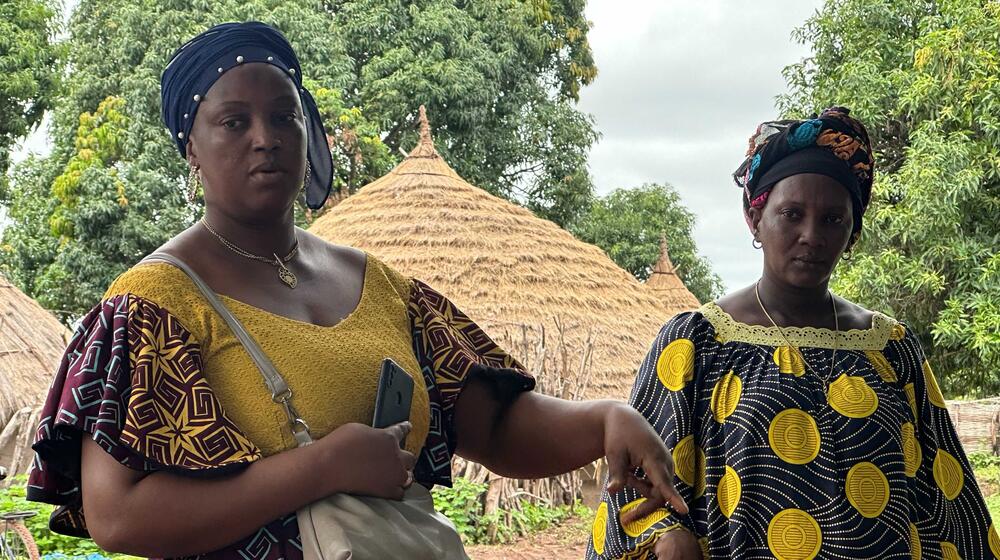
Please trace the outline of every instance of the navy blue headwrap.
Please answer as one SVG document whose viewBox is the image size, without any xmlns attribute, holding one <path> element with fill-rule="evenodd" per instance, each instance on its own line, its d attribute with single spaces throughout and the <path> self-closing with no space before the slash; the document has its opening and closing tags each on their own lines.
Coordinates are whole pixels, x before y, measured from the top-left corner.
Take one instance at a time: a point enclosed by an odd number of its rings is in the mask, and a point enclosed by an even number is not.
<svg viewBox="0 0 1000 560">
<path fill-rule="evenodd" d="M 249 63 L 267 63 L 280 68 L 294 83 L 299 92 L 306 121 L 307 137 L 307 157 L 311 168 L 310 181 L 305 187 L 307 205 L 313 209 L 321 208 L 331 191 L 333 164 L 323 124 L 314 99 L 302 84 L 302 74 L 298 59 L 286 38 L 275 27 L 259 22 L 227 23 L 213 27 L 190 40 L 175 52 L 161 77 L 161 108 L 163 121 L 171 133 L 182 157 L 187 158 L 186 145 L 202 97 L 225 72 L 239 65 Z"/>
</svg>

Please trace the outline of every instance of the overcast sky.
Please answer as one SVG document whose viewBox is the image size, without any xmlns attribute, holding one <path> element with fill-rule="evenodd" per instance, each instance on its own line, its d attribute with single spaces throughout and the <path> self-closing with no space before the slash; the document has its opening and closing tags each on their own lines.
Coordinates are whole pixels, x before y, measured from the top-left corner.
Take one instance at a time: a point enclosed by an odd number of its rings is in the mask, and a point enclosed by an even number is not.
<svg viewBox="0 0 1000 560">
<path fill-rule="evenodd" d="M 769 2 L 732 0 L 589 0 L 586 13 L 593 26 L 589 36 L 599 73 L 595 82 L 581 92 L 581 109 L 591 114 L 602 137 L 591 152 L 590 166 L 598 191 L 603 194 L 620 187 L 635 187 L 648 182 L 670 183 L 678 190 L 685 205 L 698 216 L 695 238 L 701 253 L 709 258 L 729 290 L 751 283 L 760 272 L 760 258 L 742 219 L 738 190 L 729 176 L 742 160 L 748 137 L 758 123 L 776 116 L 774 97 L 786 90 L 780 69 L 808 54 L 807 48 L 792 41 L 790 34 L 821 6 L 821 0 L 773 0 Z M 14 155 L 14 162 L 22 160 L 29 151 L 47 153 L 44 131 L 36 131 Z"/>
<path fill-rule="evenodd" d="M 743 160 L 749 136 L 759 122 L 776 117 L 774 98 L 785 90 L 781 69 L 809 54 L 807 47 L 792 42 L 790 34 L 821 6 L 821 0 L 780 0 L 767 2 L 740 0 L 653 0 L 649 1 L 589 0 L 586 14 L 593 25 L 589 35 L 599 74 L 595 82 L 581 92 L 581 108 L 594 116 L 597 130 L 603 135 L 591 152 L 590 166 L 598 191 L 602 194 L 621 187 L 634 187 L 649 182 L 668 182 L 678 190 L 685 205 L 698 216 L 695 238 L 700 252 L 709 258 L 729 290 L 749 284 L 758 277 L 761 267 L 760 253 L 751 248 L 751 238 L 742 217 L 739 194 L 730 174 Z"/>
</svg>

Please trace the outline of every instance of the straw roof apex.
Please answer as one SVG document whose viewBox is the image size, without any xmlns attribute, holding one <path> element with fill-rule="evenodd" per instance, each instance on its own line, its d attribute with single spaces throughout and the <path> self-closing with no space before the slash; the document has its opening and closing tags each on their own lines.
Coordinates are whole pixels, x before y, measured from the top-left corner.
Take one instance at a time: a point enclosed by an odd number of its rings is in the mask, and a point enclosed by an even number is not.
<svg viewBox="0 0 1000 560">
<path fill-rule="evenodd" d="M 407 159 L 412 158 L 436 158 L 440 159 L 440 156 L 436 150 L 431 133 L 431 130 L 425 106 L 421 104 L 418 111 L 419 140 L 417 144 L 407 157 Z"/>
<path fill-rule="evenodd" d="M 670 307 L 682 309 L 696 309 L 700 304 L 696 297 L 688 290 L 679 276 L 669 256 L 668 245 L 665 235 L 661 235 L 659 259 L 654 266 L 652 273 L 645 283 L 646 287 Z"/>
<path fill-rule="evenodd" d="M 665 234 L 661 234 L 660 243 L 660 255 L 657 262 L 654 266 L 653 273 L 669 274 L 676 274 L 676 270 L 669 256 L 668 247 L 668 243 Z"/>
</svg>

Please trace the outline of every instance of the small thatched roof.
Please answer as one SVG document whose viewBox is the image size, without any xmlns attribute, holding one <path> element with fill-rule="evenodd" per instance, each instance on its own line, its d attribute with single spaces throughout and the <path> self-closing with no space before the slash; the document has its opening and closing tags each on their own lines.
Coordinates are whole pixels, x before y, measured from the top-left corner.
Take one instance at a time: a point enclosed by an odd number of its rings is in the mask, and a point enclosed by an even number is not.
<svg viewBox="0 0 1000 560">
<path fill-rule="evenodd" d="M 16 411 L 28 406 L 33 407 L 41 405 L 70 336 L 70 332 L 50 313 L 14 286 L 4 277 L 0 275 L 0 428 Z"/>
<path fill-rule="evenodd" d="M 586 396 L 626 399 L 636 370 L 661 325 L 682 307 L 669 307 L 627 272 L 616 265 L 600 248 L 577 240 L 570 233 L 522 208 L 463 181 L 436 152 L 422 107 L 419 145 L 394 170 L 336 205 L 312 225 L 310 231 L 332 242 L 354 246 L 367 250 L 400 272 L 424 281 L 450 298 L 496 340 L 511 349 L 522 325 L 544 328 L 550 355 L 562 324 L 564 347 L 581 352 L 590 338 L 593 342 L 592 372 Z"/>
<path fill-rule="evenodd" d="M 654 267 L 651 275 L 645 282 L 646 287 L 671 308 L 682 310 L 690 310 L 698 308 L 701 304 L 698 300 L 687 288 L 677 274 L 676 270 L 669 257 L 666 237 L 661 237 L 660 248 L 660 257 Z"/>
<path fill-rule="evenodd" d="M 51 314 L 0 275 L 0 464 L 14 474 L 25 472 L 30 462 L 30 445 L 38 415 L 50 384 L 70 336 L 70 332 Z"/>
</svg>

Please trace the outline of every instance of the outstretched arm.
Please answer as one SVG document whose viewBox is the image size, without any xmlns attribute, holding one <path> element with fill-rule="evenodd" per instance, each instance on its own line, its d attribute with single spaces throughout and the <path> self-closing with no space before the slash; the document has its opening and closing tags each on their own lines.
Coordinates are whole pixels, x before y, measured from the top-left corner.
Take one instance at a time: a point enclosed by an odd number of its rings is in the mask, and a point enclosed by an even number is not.
<svg viewBox="0 0 1000 560">
<path fill-rule="evenodd" d="M 542 478 L 574 470 L 606 455 L 609 466 L 609 487 L 615 492 L 630 484 L 660 506 L 668 502 L 678 511 L 687 512 L 687 506 L 674 489 L 672 458 L 659 436 L 642 416 L 627 404 L 613 401 L 572 402 L 531 392 L 521 394 L 507 405 L 496 395 L 487 381 L 474 379 L 463 389 L 456 406 L 457 454 L 482 464 L 496 473 L 513 478 Z M 639 481 L 631 473 L 641 467 L 646 474 L 646 481 Z"/>
</svg>

